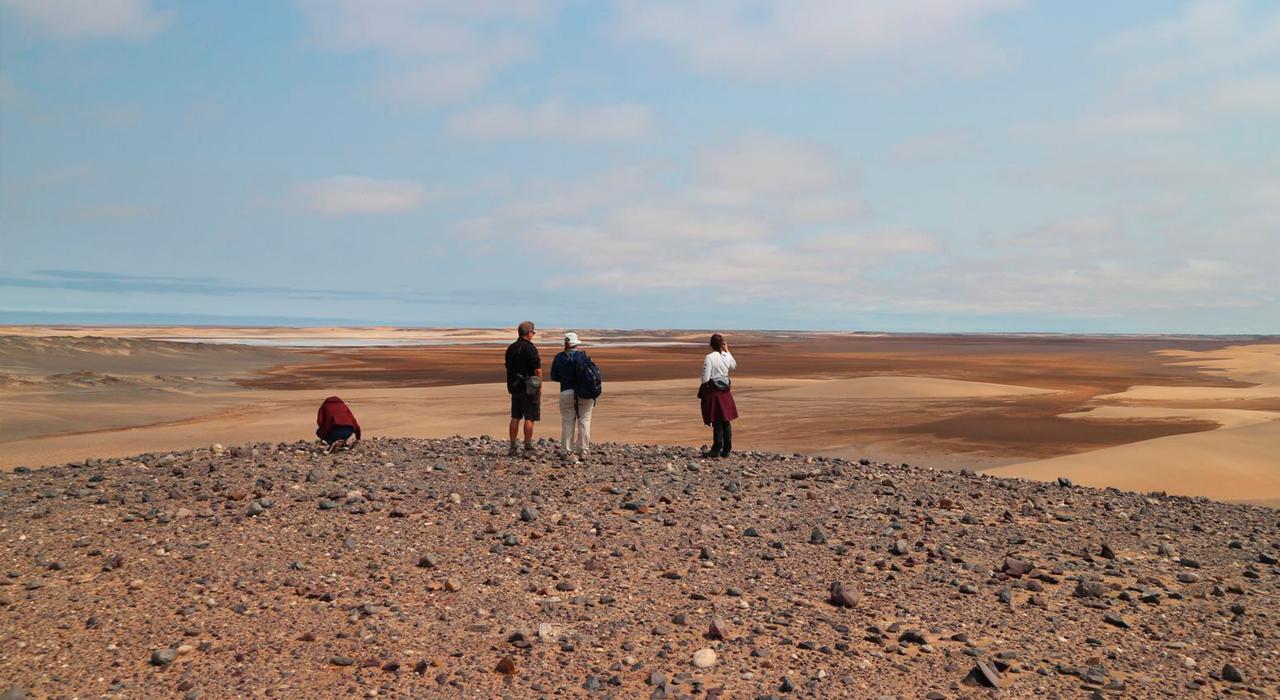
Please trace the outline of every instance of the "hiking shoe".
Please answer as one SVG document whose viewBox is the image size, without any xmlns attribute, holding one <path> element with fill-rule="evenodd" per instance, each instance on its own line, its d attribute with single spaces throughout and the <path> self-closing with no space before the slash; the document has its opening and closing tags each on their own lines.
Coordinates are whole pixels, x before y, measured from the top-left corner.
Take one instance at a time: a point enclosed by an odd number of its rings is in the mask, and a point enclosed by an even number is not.
<svg viewBox="0 0 1280 700">
<path fill-rule="evenodd" d="M 510 447 L 508 451 L 507 456 L 512 457 L 518 456 L 519 452 L 517 446 L 513 444 Z"/>
</svg>

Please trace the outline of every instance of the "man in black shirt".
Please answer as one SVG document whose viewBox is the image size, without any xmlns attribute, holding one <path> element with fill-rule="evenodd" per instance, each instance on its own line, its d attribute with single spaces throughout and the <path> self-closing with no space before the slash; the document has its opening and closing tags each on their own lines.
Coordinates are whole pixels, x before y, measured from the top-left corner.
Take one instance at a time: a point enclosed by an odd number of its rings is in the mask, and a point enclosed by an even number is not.
<svg viewBox="0 0 1280 700">
<path fill-rule="evenodd" d="M 505 358 L 508 391 L 511 396 L 511 419 L 509 424 L 510 456 L 518 455 L 517 440 L 520 422 L 524 420 L 524 449 L 526 456 L 531 455 L 533 450 L 532 441 L 535 421 L 540 420 L 541 377 L 542 373 L 539 352 L 531 340 L 536 332 L 532 321 L 523 321 L 518 326 L 518 339 L 507 348 Z M 534 391 L 530 392 L 530 387 L 536 387 Z"/>
</svg>

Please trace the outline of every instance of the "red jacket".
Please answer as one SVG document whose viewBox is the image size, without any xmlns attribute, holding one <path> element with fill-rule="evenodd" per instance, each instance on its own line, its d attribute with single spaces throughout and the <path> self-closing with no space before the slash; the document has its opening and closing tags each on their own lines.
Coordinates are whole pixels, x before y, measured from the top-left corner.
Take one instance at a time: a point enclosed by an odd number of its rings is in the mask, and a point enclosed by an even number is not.
<svg viewBox="0 0 1280 700">
<path fill-rule="evenodd" d="M 701 410 L 704 424 L 709 425 L 721 421 L 732 421 L 738 418 L 736 403 L 730 389 L 717 390 L 711 382 L 700 385 L 698 396 L 701 401 Z"/>
<path fill-rule="evenodd" d="M 340 397 L 336 396 L 326 398 L 318 411 L 317 418 L 318 429 L 315 434 L 322 438 L 327 435 L 337 426 L 348 426 L 353 428 L 358 440 L 361 436 L 361 429 L 353 414 Z"/>
</svg>

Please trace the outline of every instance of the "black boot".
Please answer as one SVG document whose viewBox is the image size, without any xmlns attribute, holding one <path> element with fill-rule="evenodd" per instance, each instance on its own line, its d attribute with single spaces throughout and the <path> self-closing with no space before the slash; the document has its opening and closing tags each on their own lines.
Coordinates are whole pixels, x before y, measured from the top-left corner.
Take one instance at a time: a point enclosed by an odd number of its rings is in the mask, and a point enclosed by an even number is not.
<svg viewBox="0 0 1280 700">
<path fill-rule="evenodd" d="M 713 424 L 713 442 L 711 448 L 707 451 L 702 453 L 701 458 L 715 459 L 719 457 L 723 447 L 723 440 L 720 421 Z"/>
<path fill-rule="evenodd" d="M 729 457 L 732 450 L 732 431 L 731 422 L 725 421 L 721 430 L 722 436 L 722 446 L 721 457 Z"/>
</svg>

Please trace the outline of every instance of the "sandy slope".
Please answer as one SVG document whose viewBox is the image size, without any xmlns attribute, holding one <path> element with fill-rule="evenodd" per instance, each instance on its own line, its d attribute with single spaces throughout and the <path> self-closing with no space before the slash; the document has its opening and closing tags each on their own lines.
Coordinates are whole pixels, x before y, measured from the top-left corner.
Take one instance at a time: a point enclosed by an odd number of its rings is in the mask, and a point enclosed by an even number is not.
<svg viewBox="0 0 1280 700">
<path fill-rule="evenodd" d="M 1055 393 L 1051 390 L 1005 384 L 919 377 L 891 376 L 877 376 L 830 380 L 798 380 L 787 382 L 787 386 L 771 394 L 771 398 L 836 399 L 940 400 L 945 399 L 963 399 L 1008 396 L 1023 396 Z"/>
<path fill-rule="evenodd" d="M 105 425 L 102 429 L 0 442 L 0 466 L 43 464 L 90 456 L 115 457 L 146 451 L 187 449 L 216 442 L 227 444 L 312 438 L 314 412 L 326 393 L 307 390 L 226 390 L 177 400 L 147 421 L 138 415 L 134 399 L 107 399 L 84 409 L 103 416 L 127 416 L 126 423 Z M 823 424 L 809 416 L 815 396 L 831 400 L 902 400 L 975 398 L 1042 391 L 987 383 L 902 377 L 878 377 L 859 380 L 804 380 L 746 379 L 735 382 L 735 393 L 746 417 L 739 431 L 744 448 L 778 444 L 796 449 L 805 441 L 805 428 L 821 429 Z M 505 433 L 508 399 L 502 384 L 474 384 L 443 387 L 345 389 L 340 392 L 372 435 L 424 437 Z M 593 425 L 593 438 L 602 441 L 626 441 L 665 444 L 698 444 L 706 439 L 695 395 L 696 383 L 688 380 L 613 382 L 602 400 Z M 38 396 L 0 398 L 0 417 L 16 418 L 39 404 Z M 540 436 L 559 436 L 559 413 L 553 396 L 544 397 Z M 57 397 L 41 410 L 57 415 L 65 426 L 75 425 L 63 400 Z"/>
<path fill-rule="evenodd" d="M 1280 412 L 1215 407 L 1242 401 L 1280 399 L 1280 345 L 1262 344 L 1205 352 L 1167 351 L 1167 355 L 1184 358 L 1185 363 L 1231 379 L 1254 383 L 1254 387 L 1136 386 L 1126 391 L 1097 397 L 1108 404 L 1083 413 L 1068 414 L 1077 419 L 1122 421 L 1140 419 L 1189 420 L 1213 420 L 1221 426 L 1218 430 L 1169 436 L 1094 451 L 992 469 L 1000 475 L 1044 479 L 1066 476 L 1082 484 L 1188 495 L 1201 495 L 1223 500 L 1275 503 L 1280 497 Z"/>
<path fill-rule="evenodd" d="M 733 336 L 740 363 L 734 387 L 743 416 L 737 426 L 737 447 L 951 467 L 1000 468 L 1004 474 L 1051 479 L 1064 474 L 1084 483 L 1268 502 L 1280 498 L 1277 427 L 1280 414 L 1280 343 L 1229 346 L 1223 339 L 870 336 L 760 332 Z M 507 398 L 501 385 L 490 383 L 501 371 L 501 343 L 472 347 L 371 348 L 307 351 L 153 341 L 145 337 L 322 337 L 385 338 L 404 334 L 426 340 L 500 341 L 508 331 L 456 329 L 48 329 L 0 338 L 0 468 L 225 444 L 311 438 L 315 408 L 325 396 L 337 393 L 349 401 L 372 436 L 505 435 Z M 593 431 L 597 440 L 696 445 L 708 441 L 694 395 L 701 348 L 663 346 L 665 341 L 695 337 L 683 331 L 614 331 L 607 337 L 641 339 L 640 345 L 591 348 L 609 378 Z M 559 413 L 553 396 L 547 396 L 538 436 L 558 436 Z"/>
</svg>

